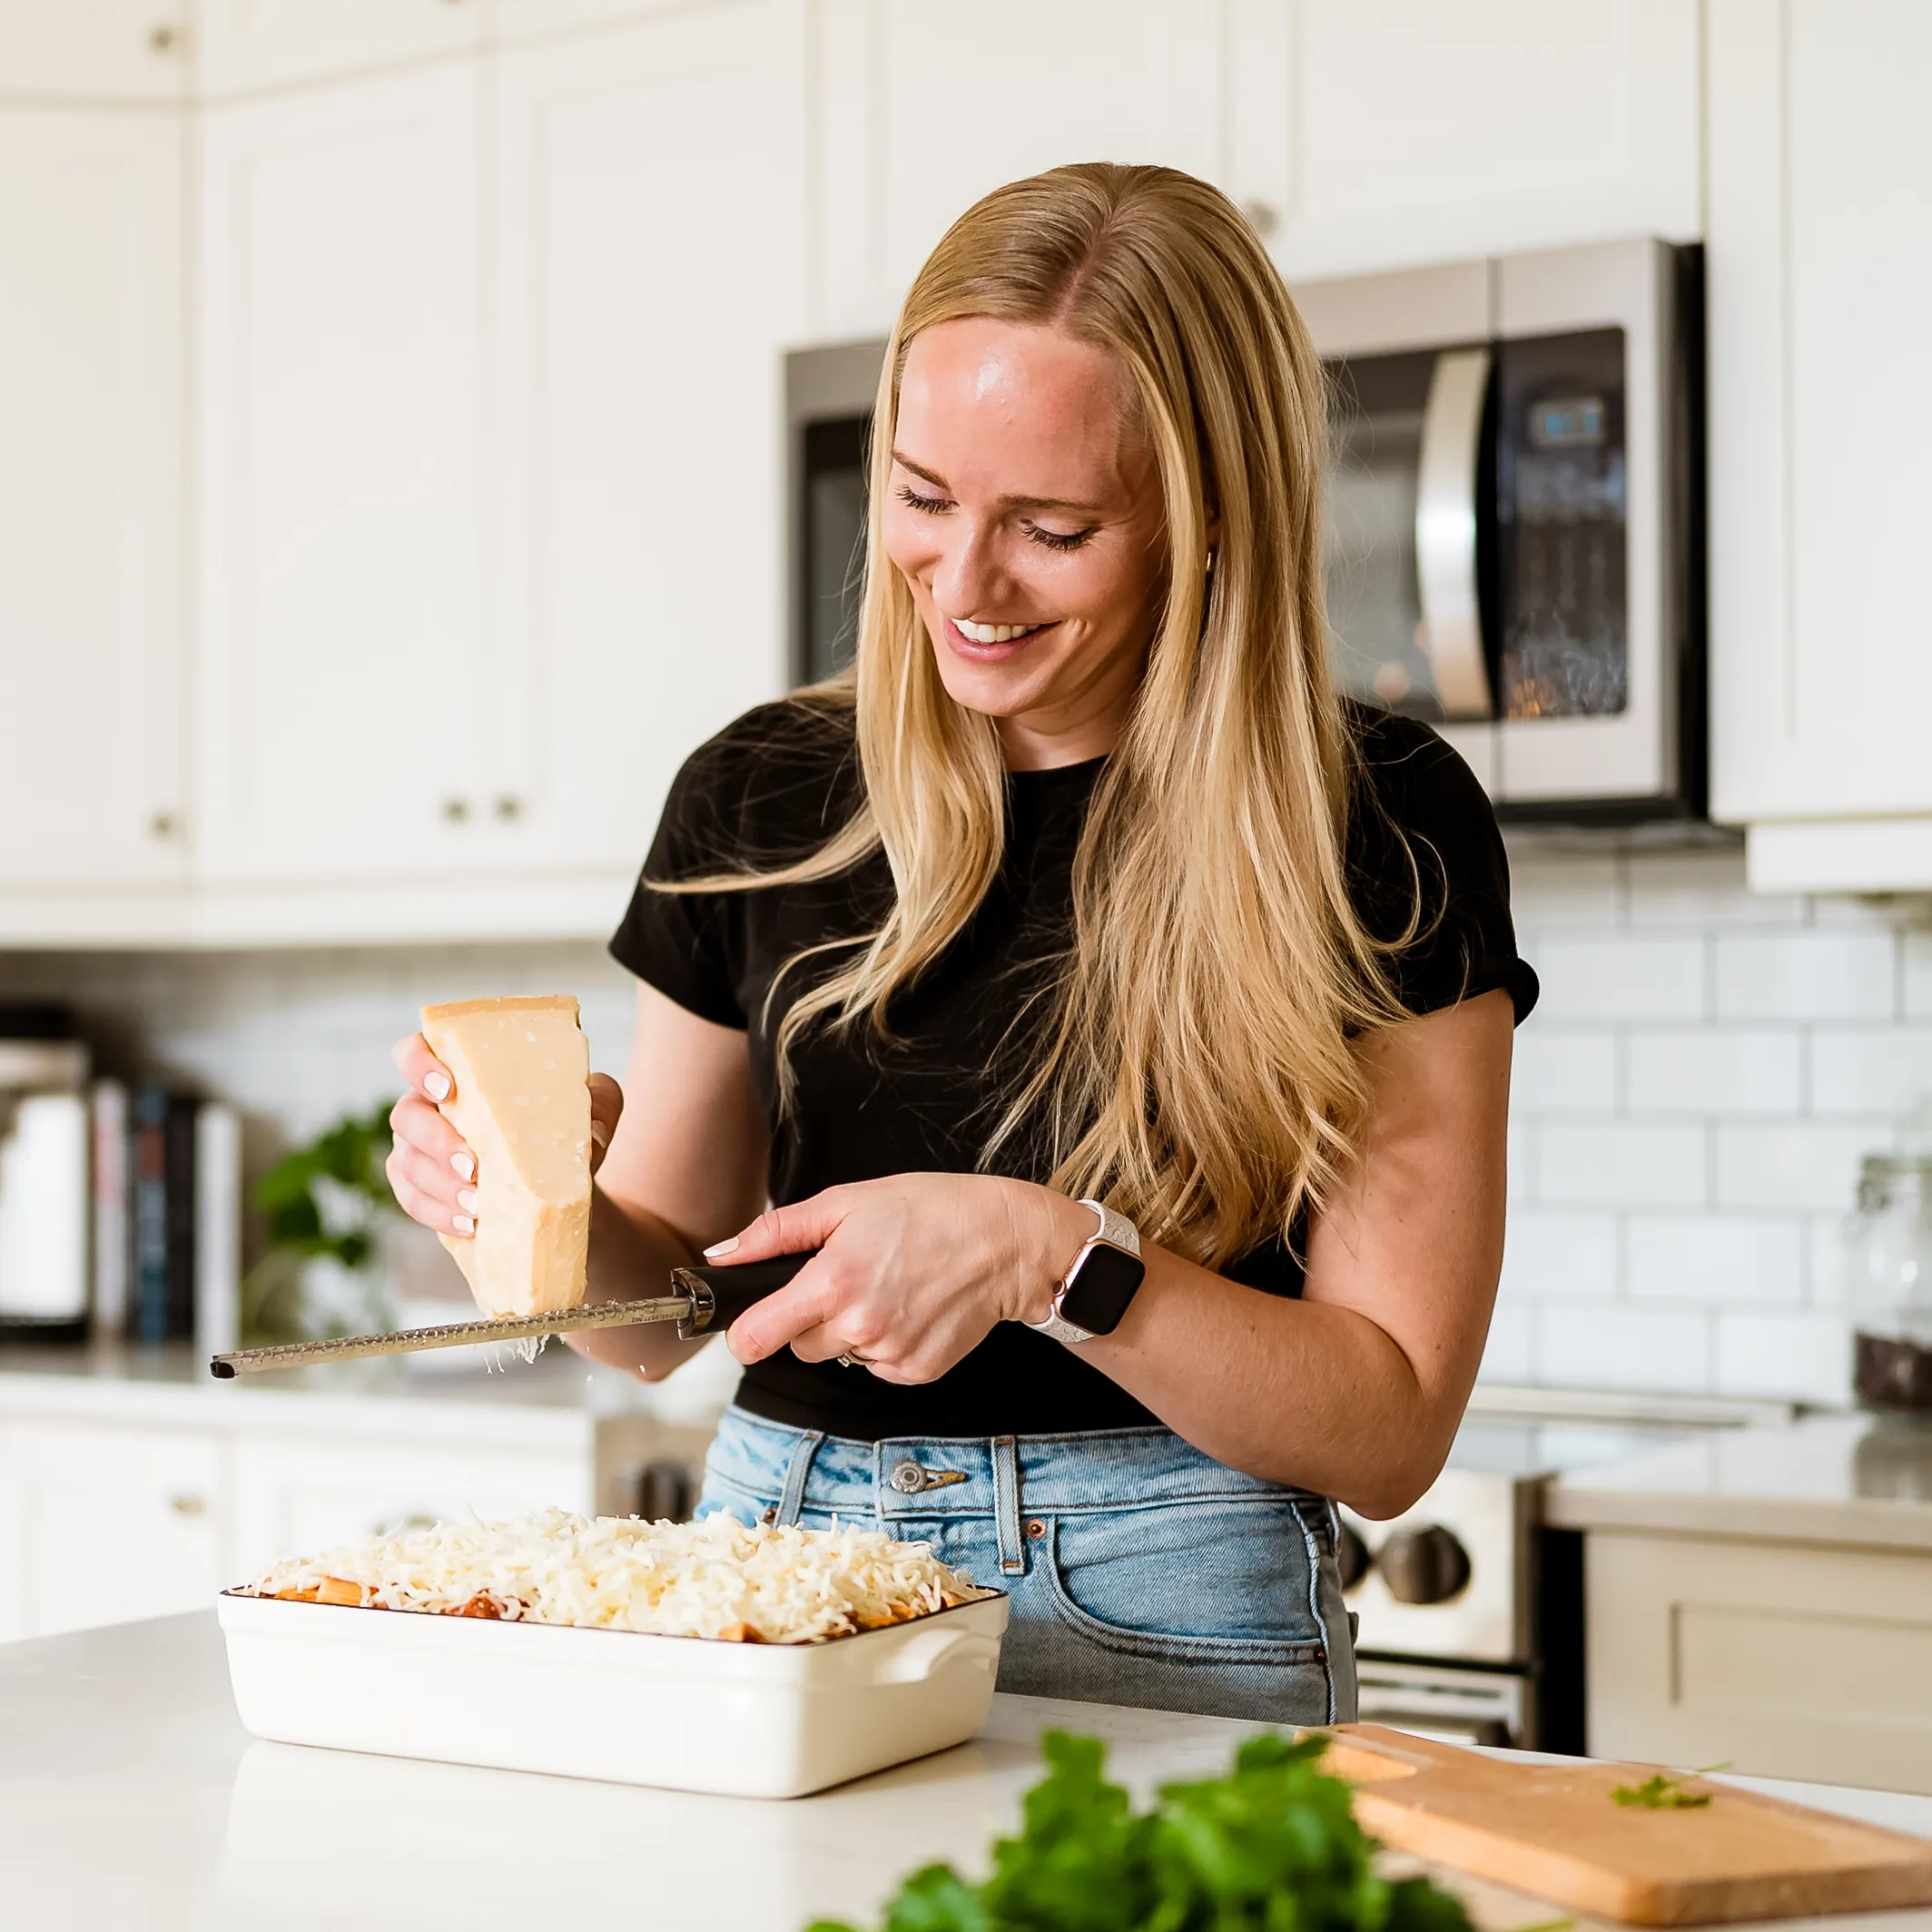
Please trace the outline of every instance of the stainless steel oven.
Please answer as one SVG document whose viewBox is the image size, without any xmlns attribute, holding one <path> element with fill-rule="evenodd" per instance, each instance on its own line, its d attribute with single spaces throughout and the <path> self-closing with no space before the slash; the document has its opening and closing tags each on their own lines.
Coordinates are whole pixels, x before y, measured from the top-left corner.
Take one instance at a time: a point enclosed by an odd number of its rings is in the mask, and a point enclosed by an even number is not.
<svg viewBox="0 0 1932 1932">
<path fill-rule="evenodd" d="M 1331 418 L 1325 559 L 1334 666 L 1342 687 L 1368 702 L 1431 721 L 1467 759 L 1504 817 L 1572 823 L 1702 818 L 1705 792 L 1700 253 L 1650 239 L 1294 286 L 1330 376 Z M 865 440 L 884 344 L 873 341 L 803 350 L 787 358 L 794 672 L 800 680 L 829 675 L 851 656 L 863 561 Z"/>
</svg>

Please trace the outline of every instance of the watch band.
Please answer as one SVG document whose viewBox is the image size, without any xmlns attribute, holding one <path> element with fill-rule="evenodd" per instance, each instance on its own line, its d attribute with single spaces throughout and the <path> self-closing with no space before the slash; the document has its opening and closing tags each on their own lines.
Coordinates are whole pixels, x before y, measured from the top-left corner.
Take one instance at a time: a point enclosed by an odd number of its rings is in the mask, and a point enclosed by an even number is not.
<svg viewBox="0 0 1932 1932">
<path fill-rule="evenodd" d="M 1092 1340 L 1095 1333 L 1064 1318 L 1060 1312 L 1061 1302 L 1088 1252 L 1102 1243 L 1138 1257 L 1141 1247 L 1138 1229 L 1130 1220 L 1098 1201 L 1082 1198 L 1079 1204 L 1094 1211 L 1099 1222 L 1095 1232 L 1084 1242 L 1057 1288 L 1051 1311 L 1043 1320 L 1022 1325 L 1064 1344 L 1074 1345 Z"/>
</svg>

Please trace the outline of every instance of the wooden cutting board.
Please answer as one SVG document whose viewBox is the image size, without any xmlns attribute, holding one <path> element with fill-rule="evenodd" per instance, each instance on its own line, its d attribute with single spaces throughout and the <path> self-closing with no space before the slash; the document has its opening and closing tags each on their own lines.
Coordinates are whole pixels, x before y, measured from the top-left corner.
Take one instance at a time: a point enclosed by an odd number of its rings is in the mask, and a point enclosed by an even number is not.
<svg viewBox="0 0 1932 1932">
<path fill-rule="evenodd" d="M 1634 1925 L 1670 1926 L 1767 1919 L 1932 1903 L 1932 1843 L 1694 1778 L 1683 1780 L 1688 1790 L 1711 1796 L 1706 1807 L 1656 1810 L 1619 1805 L 1611 1795 L 1615 1787 L 1641 1785 L 1658 1767 L 1580 1761 L 1549 1764 L 1491 1758 L 1376 1726 L 1335 1726 L 1325 1767 L 1357 1786 L 1355 1812 L 1364 1828 L 1390 1847 L 1590 1915 Z"/>
</svg>

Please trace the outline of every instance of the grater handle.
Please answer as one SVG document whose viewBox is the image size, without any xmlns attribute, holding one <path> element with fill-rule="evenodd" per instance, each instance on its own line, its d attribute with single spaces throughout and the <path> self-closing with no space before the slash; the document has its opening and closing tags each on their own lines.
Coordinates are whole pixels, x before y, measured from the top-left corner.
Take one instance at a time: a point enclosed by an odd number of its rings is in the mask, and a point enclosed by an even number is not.
<svg viewBox="0 0 1932 1932">
<path fill-rule="evenodd" d="M 688 1340 L 726 1329 L 750 1308 L 789 1283 L 819 1251 L 815 1249 L 734 1266 L 707 1264 L 672 1270 L 673 1286 L 691 1296 L 692 1314 L 677 1323 L 679 1339 Z"/>
</svg>

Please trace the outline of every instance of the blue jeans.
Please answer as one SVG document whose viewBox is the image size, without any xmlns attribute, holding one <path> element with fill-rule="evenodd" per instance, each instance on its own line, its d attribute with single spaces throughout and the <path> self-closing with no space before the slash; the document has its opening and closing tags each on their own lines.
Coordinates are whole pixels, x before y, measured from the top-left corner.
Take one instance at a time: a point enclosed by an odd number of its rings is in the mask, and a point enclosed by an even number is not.
<svg viewBox="0 0 1932 1932">
<path fill-rule="evenodd" d="M 786 1427 L 731 1408 L 708 1454 L 700 1513 L 724 1508 L 748 1523 L 855 1523 L 931 1544 L 940 1559 L 1010 1594 L 1011 1619 L 998 1672 L 1000 1690 L 1305 1724 L 1352 1720 L 1357 1701 L 1350 1629 L 1335 1559 L 1338 1519 L 1326 1499 L 1237 1474 L 1159 1427 L 1030 1437 L 853 1440 Z"/>
</svg>

